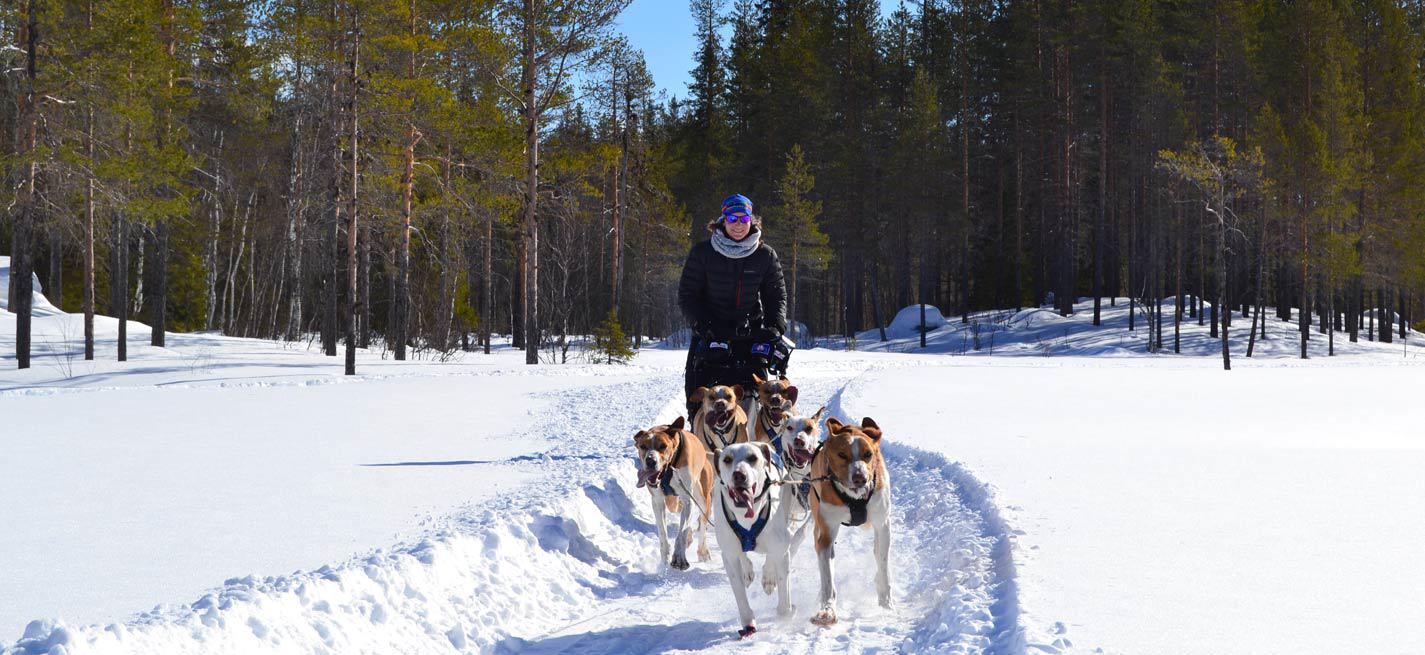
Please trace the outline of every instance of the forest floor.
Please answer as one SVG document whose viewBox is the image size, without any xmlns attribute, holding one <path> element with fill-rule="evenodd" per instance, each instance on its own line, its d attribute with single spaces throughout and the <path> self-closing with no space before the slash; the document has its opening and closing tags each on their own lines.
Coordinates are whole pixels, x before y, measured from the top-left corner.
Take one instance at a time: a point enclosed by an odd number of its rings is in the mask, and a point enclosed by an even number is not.
<svg viewBox="0 0 1425 655">
<path fill-rule="evenodd" d="M 1205 327 L 1185 323 L 1185 355 L 1145 355 L 1120 306 L 1108 311 L 1103 328 L 1044 312 L 976 315 L 996 331 L 996 353 L 952 316 L 920 354 L 911 334 L 883 343 L 861 337 L 859 352 L 817 347 L 793 355 L 801 407 L 852 419 L 872 415 L 885 429 L 895 507 L 892 567 L 897 608 L 883 611 L 873 600 L 869 535 L 845 531 L 837 560 L 843 622 L 827 630 L 809 625 L 817 584 L 811 544 L 795 555 L 794 617 L 775 619 L 772 598 L 754 594 L 760 633 L 739 643 L 733 600 L 717 557 L 679 573 L 658 562 L 647 493 L 634 487 L 632 432 L 678 414 L 682 353 L 646 348 L 630 366 L 526 366 L 512 349 L 439 361 L 397 362 L 363 351 L 356 378 L 342 377 L 340 362 L 304 345 L 203 335 L 168 334 L 168 348 L 150 348 L 146 326 L 130 323 L 130 363 L 113 363 L 115 322 L 100 318 L 98 362 L 64 361 L 76 317 L 53 310 L 36 318 L 36 367 L 13 371 L 13 315 L 0 316 L 0 653 L 387 653 L 896 652 L 1001 653 L 1409 653 L 1425 642 L 1425 565 L 1417 556 L 1425 537 L 1425 445 L 1417 342 L 1338 344 L 1338 357 L 1293 358 L 1291 325 L 1269 322 L 1269 345 L 1225 374 Z"/>
</svg>

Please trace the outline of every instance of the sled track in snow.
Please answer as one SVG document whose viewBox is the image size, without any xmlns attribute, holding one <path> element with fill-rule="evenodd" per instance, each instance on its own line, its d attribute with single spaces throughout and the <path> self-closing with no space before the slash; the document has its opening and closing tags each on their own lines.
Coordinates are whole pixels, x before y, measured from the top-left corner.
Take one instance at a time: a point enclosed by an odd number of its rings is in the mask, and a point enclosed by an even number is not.
<svg viewBox="0 0 1425 655">
<path fill-rule="evenodd" d="M 735 641 L 736 613 L 718 555 L 679 573 L 659 561 L 648 495 L 635 485 L 631 437 L 636 428 L 668 420 L 682 411 L 682 401 L 667 394 L 681 383 L 674 375 L 650 375 L 636 382 L 550 393 L 549 409 L 533 416 L 524 436 L 552 437 L 558 446 L 538 456 L 515 458 L 501 465 L 539 472 L 542 481 L 428 522 L 424 538 L 319 569 L 275 577 L 231 579 L 191 604 L 158 607 L 119 625 L 77 627 L 36 620 L 3 655 L 42 653 L 442 653 L 631 653 L 736 649 L 749 653 L 877 652 L 1021 654 L 1026 651 L 1009 533 L 988 489 L 960 466 L 932 453 L 897 444 L 895 417 L 876 417 L 887 430 L 886 452 L 894 500 L 892 570 L 895 610 L 879 609 L 874 598 L 870 533 L 845 530 L 838 545 L 837 574 L 841 623 L 825 629 L 809 625 L 818 583 L 811 538 L 793 556 L 793 618 L 777 620 L 772 597 L 753 594 L 760 632 L 747 642 Z M 846 371 L 797 372 L 803 411 L 825 402 L 831 415 L 854 419 L 857 376 Z"/>
</svg>

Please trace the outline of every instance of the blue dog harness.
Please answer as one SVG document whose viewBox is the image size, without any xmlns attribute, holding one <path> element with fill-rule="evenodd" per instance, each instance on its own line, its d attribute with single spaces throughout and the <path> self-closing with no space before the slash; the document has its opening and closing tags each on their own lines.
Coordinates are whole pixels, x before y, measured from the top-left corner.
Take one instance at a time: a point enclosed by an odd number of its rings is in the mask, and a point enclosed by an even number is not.
<svg viewBox="0 0 1425 655">
<path fill-rule="evenodd" d="M 724 496 L 722 502 L 725 518 L 732 529 L 739 539 L 743 553 L 754 551 L 760 533 L 765 529 L 770 515 L 771 503 L 770 498 L 759 517 L 750 528 L 744 529 L 730 513 L 726 505 L 726 496 Z M 753 502 L 767 495 L 770 485 L 764 484 L 763 492 L 753 499 Z"/>
</svg>

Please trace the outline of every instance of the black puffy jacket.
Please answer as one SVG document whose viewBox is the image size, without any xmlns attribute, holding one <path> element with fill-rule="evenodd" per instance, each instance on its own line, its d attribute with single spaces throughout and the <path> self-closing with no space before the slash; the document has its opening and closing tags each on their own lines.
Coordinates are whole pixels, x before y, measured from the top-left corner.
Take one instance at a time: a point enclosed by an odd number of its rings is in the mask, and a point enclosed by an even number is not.
<svg viewBox="0 0 1425 655">
<path fill-rule="evenodd" d="M 740 259 L 728 258 L 715 250 L 709 240 L 694 245 L 690 251 L 680 279 L 678 301 L 685 318 L 696 333 L 709 331 L 729 339 L 745 320 L 748 327 L 772 330 L 778 335 L 784 334 L 787 329 L 785 284 L 778 256 L 771 247 L 762 242 L 752 254 Z"/>
</svg>

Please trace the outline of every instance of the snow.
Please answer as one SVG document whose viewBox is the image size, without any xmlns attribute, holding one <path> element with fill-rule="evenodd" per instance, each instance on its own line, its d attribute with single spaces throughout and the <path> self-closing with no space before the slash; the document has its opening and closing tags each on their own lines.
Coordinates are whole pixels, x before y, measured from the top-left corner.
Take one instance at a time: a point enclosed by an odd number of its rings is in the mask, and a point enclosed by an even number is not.
<svg viewBox="0 0 1425 655">
<path fill-rule="evenodd" d="M 14 316 L 0 311 L 0 563 L 0 653 L 724 652 L 1161 653 L 1408 653 L 1425 641 L 1425 567 L 1417 559 L 1425 534 L 1425 445 L 1419 438 L 1420 335 L 1392 344 L 1336 342 L 1338 357 L 1325 357 L 1325 338 L 1312 333 L 1312 360 L 1296 359 L 1295 327 L 1272 319 L 1254 358 L 1244 358 L 1246 320 L 1233 324 L 1234 371 L 1225 373 L 1207 327 L 1184 323 L 1182 353 L 1153 354 L 1145 353 L 1146 330 L 1126 331 L 1127 308 L 1106 306 L 1102 328 L 1083 302 L 1069 318 L 1042 310 L 983 312 L 936 327 L 923 351 L 914 332 L 885 342 L 862 340 L 863 352 L 802 348 L 792 363 L 802 408 L 853 420 L 869 414 L 884 428 L 894 501 L 892 570 L 895 610 L 875 604 L 869 534 L 847 529 L 836 553 L 842 622 L 826 630 L 809 625 L 818 582 L 810 540 L 793 559 L 793 618 L 776 620 L 771 597 L 754 594 L 759 634 L 738 643 L 735 607 L 717 556 L 680 574 L 658 561 L 647 492 L 634 487 L 631 434 L 679 412 L 683 352 L 646 347 L 631 366 L 522 366 L 522 353 L 505 348 L 438 361 L 395 362 L 363 350 L 354 379 L 341 376 L 341 362 L 307 346 L 207 335 L 169 334 L 167 348 L 148 347 L 148 327 L 130 323 L 130 363 L 113 362 L 116 322 L 98 317 L 97 362 L 75 361 L 76 315 L 36 315 L 36 367 L 13 371 Z"/>
<path fill-rule="evenodd" d="M 38 277 L 32 272 L 31 276 L 32 284 L 32 315 L 36 317 L 57 315 L 63 313 L 59 309 L 53 306 L 43 293 L 43 289 Z M 0 256 L 0 309 L 9 308 L 9 297 L 10 257 Z"/>
</svg>

